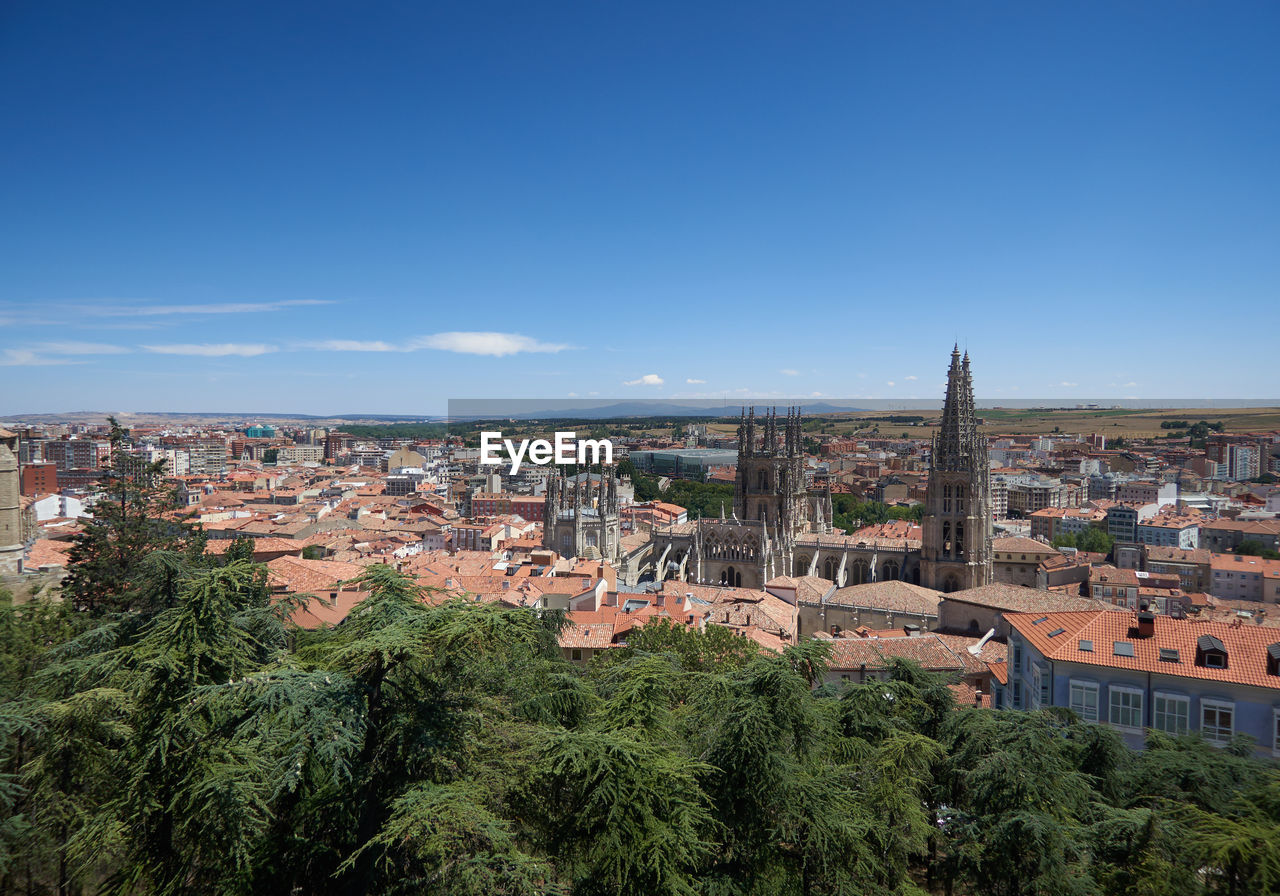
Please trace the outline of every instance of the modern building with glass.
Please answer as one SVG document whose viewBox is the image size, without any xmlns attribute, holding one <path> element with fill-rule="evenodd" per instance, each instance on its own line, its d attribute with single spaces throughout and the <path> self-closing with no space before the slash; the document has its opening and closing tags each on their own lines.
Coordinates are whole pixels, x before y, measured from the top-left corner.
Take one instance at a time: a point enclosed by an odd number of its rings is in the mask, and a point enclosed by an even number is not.
<svg viewBox="0 0 1280 896">
<path fill-rule="evenodd" d="M 661 475 L 692 479 L 704 479 L 709 471 L 715 467 L 732 466 L 737 464 L 737 449 L 690 448 L 688 449 L 634 450 L 630 453 L 630 459 L 640 470 Z"/>
</svg>

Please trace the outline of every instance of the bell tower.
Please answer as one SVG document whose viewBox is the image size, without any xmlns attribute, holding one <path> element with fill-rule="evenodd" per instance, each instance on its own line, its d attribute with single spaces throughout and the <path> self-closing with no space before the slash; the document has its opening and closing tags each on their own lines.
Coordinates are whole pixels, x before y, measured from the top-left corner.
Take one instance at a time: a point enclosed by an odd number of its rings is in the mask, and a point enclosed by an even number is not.
<svg viewBox="0 0 1280 896">
<path fill-rule="evenodd" d="M 808 496 L 805 482 L 803 441 L 800 408 L 789 408 L 785 420 L 779 420 L 775 408 L 764 415 L 761 437 L 757 437 L 755 411 L 753 406 L 749 412 L 744 410 L 738 431 L 737 481 L 734 498 L 734 516 L 737 520 L 756 522 L 785 536 L 807 531 L 809 524 Z"/>
<path fill-rule="evenodd" d="M 990 474 L 986 441 L 978 431 L 969 358 L 966 351 L 962 361 L 957 344 L 952 353 L 940 430 L 933 439 L 931 465 L 927 486 L 921 558 L 921 582 L 925 587 L 948 592 L 983 586 L 992 582 L 990 484 Z"/>
<path fill-rule="evenodd" d="M 19 492 L 18 435 L 0 428 L 0 574 L 16 575 L 21 571 L 23 554 Z"/>
</svg>

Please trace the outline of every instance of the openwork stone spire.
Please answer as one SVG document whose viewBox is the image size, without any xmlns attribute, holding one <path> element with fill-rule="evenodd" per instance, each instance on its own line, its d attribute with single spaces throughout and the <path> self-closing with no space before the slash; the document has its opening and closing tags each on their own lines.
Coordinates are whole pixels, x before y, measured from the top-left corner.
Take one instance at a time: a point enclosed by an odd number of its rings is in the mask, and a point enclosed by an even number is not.
<svg viewBox="0 0 1280 896">
<path fill-rule="evenodd" d="M 935 470 L 958 471 L 970 469 L 978 462 L 985 465 L 986 459 L 985 440 L 979 436 L 968 353 L 961 359 L 957 344 L 952 353 L 940 429 L 933 441 L 933 461 Z"/>
<path fill-rule="evenodd" d="M 968 354 L 961 358 L 957 345 L 952 352 L 941 424 L 932 444 L 932 462 L 927 489 L 921 559 L 922 583 L 928 587 L 947 592 L 981 586 L 990 582 L 992 573 L 990 480 L 986 440 L 979 433 Z"/>
</svg>

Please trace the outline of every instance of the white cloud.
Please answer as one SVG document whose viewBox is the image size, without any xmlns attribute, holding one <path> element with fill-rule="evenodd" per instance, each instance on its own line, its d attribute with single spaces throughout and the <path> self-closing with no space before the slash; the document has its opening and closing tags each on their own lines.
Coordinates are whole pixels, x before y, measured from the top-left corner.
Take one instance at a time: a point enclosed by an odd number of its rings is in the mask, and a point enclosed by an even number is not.
<svg viewBox="0 0 1280 896">
<path fill-rule="evenodd" d="M 78 306 L 84 313 L 99 316 L 117 317 L 174 315 L 179 314 L 223 314 L 271 312 L 293 307 L 303 307 L 334 304 L 330 301 L 324 300 L 304 299 L 266 302 L 193 304 L 183 305 L 152 305 L 94 304 Z"/>
<path fill-rule="evenodd" d="M 691 378 L 687 378 L 685 382 L 688 384 L 704 384 L 707 382 L 705 379 Z"/>
<path fill-rule="evenodd" d="M 887 381 L 886 385 L 892 387 L 896 385 L 894 381 Z"/>
<path fill-rule="evenodd" d="M 89 354 L 122 354 L 130 352 L 129 348 L 110 344 L 73 341 L 62 341 L 41 343 L 32 347 L 35 352 L 64 355 Z"/>
<path fill-rule="evenodd" d="M 79 364 L 84 362 L 63 358 L 51 358 L 42 356 L 30 349 L 11 349 L 0 350 L 0 366 L 50 366 Z"/>
<path fill-rule="evenodd" d="M 382 341 L 343 340 L 336 339 L 309 343 L 305 343 L 305 348 L 318 351 L 353 352 L 390 352 L 407 350 Z"/>
<path fill-rule="evenodd" d="M 145 345 L 141 347 L 153 353 L 172 355 L 211 357 L 233 356 L 250 357 L 278 351 L 275 346 L 263 344 L 248 344 L 224 343 L 222 344 L 185 344 Z"/>
<path fill-rule="evenodd" d="M 778 372 L 786 376 L 798 376 L 799 372 L 794 369 L 782 369 Z"/>
<path fill-rule="evenodd" d="M 1139 384 L 1135 382 L 1128 382 L 1123 385 L 1126 387 L 1137 387 Z"/>
<path fill-rule="evenodd" d="M 417 337 L 402 343 L 395 343 L 377 340 L 334 339 L 300 343 L 297 348 L 318 351 L 353 352 L 412 352 L 428 349 L 500 357 L 524 352 L 543 353 L 556 353 L 571 347 L 565 344 L 546 343 L 522 334 L 490 332 L 446 332 Z"/>
<path fill-rule="evenodd" d="M 906 380 L 909 381 L 914 381 L 918 380 L 918 377 L 914 375 L 909 375 L 903 378 Z"/>
<path fill-rule="evenodd" d="M 1058 385 L 1062 387 L 1077 387 L 1079 383 L 1073 382 L 1062 381 Z"/>
<path fill-rule="evenodd" d="M 557 353 L 568 348 L 567 344 L 546 343 L 522 334 L 492 332 L 444 332 L 430 335 L 413 340 L 410 348 L 428 348 L 459 353 L 502 357 L 523 352 L 540 353 Z"/>
<path fill-rule="evenodd" d="M 658 374 L 646 374 L 637 379 L 629 381 L 624 381 L 623 385 L 630 386 L 640 385 L 651 386 L 663 385 L 665 381 Z"/>
<path fill-rule="evenodd" d="M 85 361 L 64 357 L 48 357 L 52 356 L 75 356 L 129 353 L 129 349 L 125 347 L 101 343 L 71 341 L 42 342 L 27 347 L 4 349 L 0 357 L 0 366 L 54 366 L 86 363 Z"/>
</svg>

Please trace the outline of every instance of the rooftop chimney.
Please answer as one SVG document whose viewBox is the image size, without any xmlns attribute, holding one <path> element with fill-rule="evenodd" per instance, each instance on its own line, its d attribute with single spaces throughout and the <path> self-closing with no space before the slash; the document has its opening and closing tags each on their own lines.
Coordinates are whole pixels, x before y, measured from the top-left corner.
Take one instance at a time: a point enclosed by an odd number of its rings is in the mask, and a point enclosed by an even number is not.
<svg viewBox="0 0 1280 896">
<path fill-rule="evenodd" d="M 1145 611 L 1137 614 L 1137 636 L 1140 638 L 1149 638 L 1154 635 L 1155 621 L 1155 614 Z"/>
</svg>

